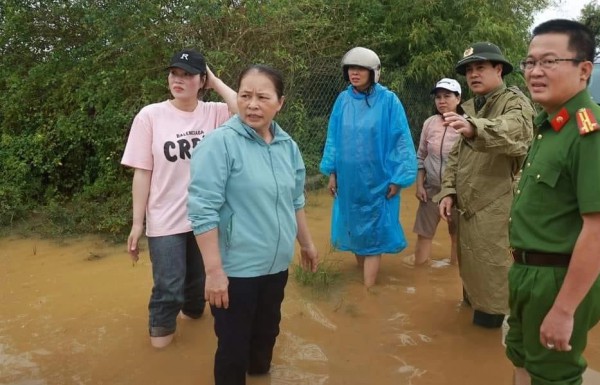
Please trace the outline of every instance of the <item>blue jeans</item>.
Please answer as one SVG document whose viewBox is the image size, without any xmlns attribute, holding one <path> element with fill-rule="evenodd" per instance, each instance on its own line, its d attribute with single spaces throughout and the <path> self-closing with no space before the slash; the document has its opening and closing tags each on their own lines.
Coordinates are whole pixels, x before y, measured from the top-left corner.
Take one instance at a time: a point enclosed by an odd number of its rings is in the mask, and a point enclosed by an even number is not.
<svg viewBox="0 0 600 385">
<path fill-rule="evenodd" d="M 154 284 L 149 303 L 149 332 L 151 337 L 159 337 L 169 335 L 175 332 L 177 316 L 180 310 L 186 315 L 192 318 L 199 318 L 203 313 L 205 306 L 204 292 L 205 280 L 204 266 L 201 254 L 192 231 L 186 233 L 148 238 L 150 258 L 152 263 L 153 279 Z"/>
</svg>

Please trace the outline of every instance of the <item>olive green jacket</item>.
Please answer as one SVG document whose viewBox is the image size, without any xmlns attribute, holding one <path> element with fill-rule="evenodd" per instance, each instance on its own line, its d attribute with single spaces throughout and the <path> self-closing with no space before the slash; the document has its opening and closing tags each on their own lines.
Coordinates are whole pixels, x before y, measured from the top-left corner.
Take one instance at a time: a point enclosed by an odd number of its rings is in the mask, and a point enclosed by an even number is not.
<svg viewBox="0 0 600 385">
<path fill-rule="evenodd" d="M 461 214 L 467 219 L 500 197 L 511 191 L 515 179 L 525 158 L 533 136 L 533 122 L 535 111 L 529 99 L 516 87 L 507 88 L 504 84 L 486 96 L 486 102 L 482 109 L 476 113 L 474 106 L 474 99 L 469 100 L 462 105 L 470 123 L 475 127 L 476 133 L 474 137 L 469 139 L 461 137 L 450 152 L 442 180 L 442 189 L 434 199 L 438 201 L 449 195 L 455 195 L 455 203 Z"/>
</svg>

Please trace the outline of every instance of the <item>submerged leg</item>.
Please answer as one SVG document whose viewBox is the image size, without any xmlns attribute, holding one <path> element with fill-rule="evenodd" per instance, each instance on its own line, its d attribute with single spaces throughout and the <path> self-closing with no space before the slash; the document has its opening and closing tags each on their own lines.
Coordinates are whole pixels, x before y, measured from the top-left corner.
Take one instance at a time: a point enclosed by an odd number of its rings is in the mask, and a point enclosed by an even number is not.
<svg viewBox="0 0 600 385">
<path fill-rule="evenodd" d="M 415 254 L 414 265 L 416 266 L 424 264 L 429 260 L 431 252 L 432 244 L 432 238 L 428 238 L 421 235 L 418 235 L 417 241 L 415 249 Z"/>
<path fill-rule="evenodd" d="M 365 257 L 357 255 L 355 255 L 356 261 L 357 262 L 357 266 L 361 269 L 363 269 L 364 265 Z"/>
<path fill-rule="evenodd" d="M 457 236 L 456 234 L 452 234 L 451 236 L 450 234 L 451 242 L 451 246 L 450 263 L 454 265 L 458 264 L 458 260 L 457 241 Z"/>
<path fill-rule="evenodd" d="M 174 334 L 175 333 L 164 336 L 156 337 L 151 336 L 150 338 L 151 342 L 151 345 L 155 348 L 161 349 L 167 346 L 172 342 L 174 335 Z"/>
<path fill-rule="evenodd" d="M 379 269 L 380 265 L 381 255 L 375 255 L 373 256 L 363 257 L 364 261 L 364 269 L 363 273 L 364 279 L 364 285 L 368 288 L 373 286 L 376 282 Z"/>
</svg>

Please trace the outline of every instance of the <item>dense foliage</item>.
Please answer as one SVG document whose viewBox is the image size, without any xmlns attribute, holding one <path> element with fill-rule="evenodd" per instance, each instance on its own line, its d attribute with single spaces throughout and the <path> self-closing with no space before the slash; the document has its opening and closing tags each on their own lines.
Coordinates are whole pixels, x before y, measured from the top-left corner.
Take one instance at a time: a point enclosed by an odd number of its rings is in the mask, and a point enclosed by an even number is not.
<svg viewBox="0 0 600 385">
<path fill-rule="evenodd" d="M 121 235 L 129 226 L 131 172 L 120 166 L 119 162 L 132 118 L 143 105 L 167 98 L 165 63 L 173 52 L 184 47 L 196 47 L 205 53 L 214 72 L 233 87 L 241 67 L 253 62 L 270 63 L 286 74 L 289 103 L 279 118 L 291 132 L 305 152 L 310 172 L 315 173 L 325 133 L 328 109 L 316 111 L 304 98 L 315 92 L 306 85 L 317 76 L 341 79 L 337 64 L 344 52 L 356 45 L 367 46 L 380 54 L 384 67 L 382 82 L 401 95 L 426 94 L 435 80 L 443 76 L 454 76 L 453 65 L 472 41 L 490 40 L 503 47 L 507 56 L 515 62 L 524 54 L 533 12 L 547 6 L 549 0 L 425 0 L 417 1 L 395 0 L 232 0 L 228 1 L 210 0 L 3 0 L 0 10 L 0 225 L 15 225 L 22 219 L 41 218 L 44 230 L 55 232 L 98 232 Z M 418 127 L 431 110 L 430 99 L 408 110 L 412 127 Z M 322 83 L 331 89 L 321 93 L 329 109 L 339 88 Z M 323 62 L 332 63 L 335 72 L 323 73 Z"/>
<path fill-rule="evenodd" d="M 600 47 L 600 4 L 591 0 L 581 11 L 581 14 L 579 18 L 579 21 L 588 26 L 594 35 L 595 35 L 596 47 Z"/>
</svg>

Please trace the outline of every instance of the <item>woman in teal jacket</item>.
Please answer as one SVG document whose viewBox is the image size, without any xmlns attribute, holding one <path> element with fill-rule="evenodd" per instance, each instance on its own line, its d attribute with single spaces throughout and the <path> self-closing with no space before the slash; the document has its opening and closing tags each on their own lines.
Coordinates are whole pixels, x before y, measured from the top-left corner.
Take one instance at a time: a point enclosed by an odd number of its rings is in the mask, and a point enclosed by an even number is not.
<svg viewBox="0 0 600 385">
<path fill-rule="evenodd" d="M 216 385 L 245 384 L 245 374 L 264 374 L 269 371 L 274 344 L 279 331 L 280 311 L 288 275 L 288 268 L 294 253 L 294 238 L 299 240 L 302 267 L 316 272 L 318 255 L 309 233 L 303 208 L 305 203 L 304 191 L 305 167 L 297 144 L 272 120 L 283 104 L 283 82 L 280 73 L 267 66 L 255 65 L 243 71 L 239 78 L 237 98 L 239 113 L 205 138 L 193 153 L 192 157 L 188 204 L 188 213 L 197 242 L 203 255 L 206 272 L 205 297 L 210 303 L 215 322 L 215 330 L 218 340 L 214 371 Z"/>
<path fill-rule="evenodd" d="M 351 251 L 355 254 L 359 266 L 363 267 L 364 283 L 368 288 L 375 284 L 379 268 L 381 253 L 399 253 L 407 244 L 398 218 L 400 206 L 399 188 L 407 187 L 415 182 L 417 171 L 416 155 L 403 106 L 395 94 L 379 84 L 380 61 L 376 53 L 364 47 L 356 47 L 347 52 L 342 61 L 343 76 L 351 84 L 337 98 L 330 117 L 325 147 L 320 166 L 321 173 L 329 176 L 329 189 L 334 198 L 331 231 L 332 244 L 336 249 Z"/>
</svg>

